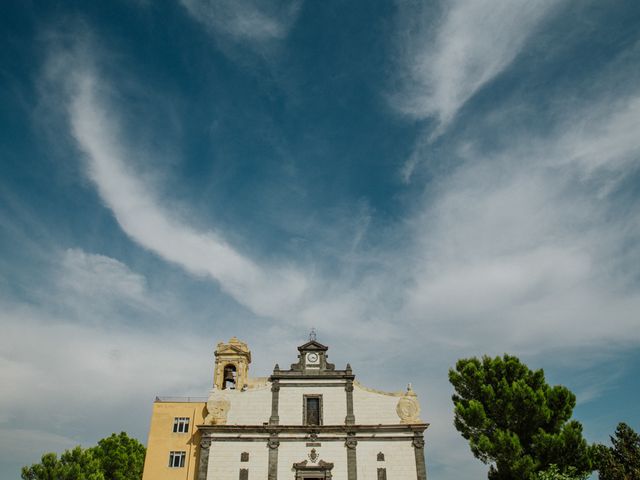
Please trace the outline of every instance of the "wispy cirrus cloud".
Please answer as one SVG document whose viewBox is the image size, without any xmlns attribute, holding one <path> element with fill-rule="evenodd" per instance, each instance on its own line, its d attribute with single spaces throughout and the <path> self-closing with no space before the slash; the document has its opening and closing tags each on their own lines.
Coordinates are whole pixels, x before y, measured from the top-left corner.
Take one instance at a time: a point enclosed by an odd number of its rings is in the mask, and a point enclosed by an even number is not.
<svg viewBox="0 0 640 480">
<path fill-rule="evenodd" d="M 327 329 L 335 329 L 348 320 L 359 323 L 365 320 L 364 310 L 375 309 L 365 296 L 348 292 L 344 281 L 336 282 L 315 273 L 313 267 L 286 261 L 271 261 L 255 258 L 226 241 L 224 233 L 211 228 L 200 228 L 185 221 L 183 210 L 160 197 L 134 166 L 147 162 L 153 153 L 141 154 L 130 147 L 131 141 L 123 131 L 119 122 L 119 106 L 112 96 L 111 84 L 97 73 L 96 51 L 86 52 L 76 44 L 73 50 L 63 49 L 52 54 L 47 79 L 53 85 L 48 92 L 57 98 L 52 103 L 65 111 L 71 136 L 84 157 L 86 174 L 95 186 L 102 201 L 111 212 L 124 232 L 139 245 L 195 276 L 215 280 L 224 292 L 255 314 L 291 324 L 313 325 L 323 321 Z"/>
<path fill-rule="evenodd" d="M 202 24 L 218 38 L 246 44 L 255 47 L 286 38 L 299 13 L 303 2 L 297 0 L 291 1 L 263 2 L 254 0 L 244 0 L 240 1 L 228 0 L 180 0 L 182 4 L 193 18 Z"/>
<path fill-rule="evenodd" d="M 308 287 L 308 283 L 303 273 L 287 268 L 274 268 L 266 269 L 238 251 L 214 231 L 198 231 L 164 208 L 148 189 L 127 166 L 133 163 L 127 157 L 129 153 L 122 149 L 123 142 L 118 138 L 117 125 L 99 93 L 98 80 L 89 69 L 78 74 L 77 90 L 73 92 L 69 108 L 69 114 L 72 133 L 80 148 L 86 155 L 88 175 L 95 184 L 103 200 L 112 211 L 123 230 L 135 241 L 169 261 L 180 265 L 193 274 L 210 277 L 218 281 L 223 290 L 259 314 L 276 316 L 294 308 Z"/>
<path fill-rule="evenodd" d="M 612 204 L 607 194 L 615 177 L 634 167 L 639 149 L 634 137 L 640 117 L 635 95 L 592 102 L 557 115 L 563 119 L 552 132 L 539 137 L 511 133 L 500 149 L 488 154 L 475 147 L 472 139 L 462 139 L 457 151 L 459 167 L 441 175 L 421 211 L 403 236 L 409 239 L 401 250 L 358 252 L 374 267 L 362 272 L 338 271 L 327 277 L 302 264 L 270 262 L 255 258 L 227 242 L 222 232 L 194 227 L 180 216 L 170 202 L 162 201 L 133 166 L 140 163 L 118 124 L 118 108 L 110 99 L 110 85 L 98 75 L 90 62 L 77 55 L 64 71 L 76 79 L 65 101 L 72 136 L 85 157 L 86 172 L 125 233 L 138 244 L 194 275 L 214 279 L 228 295 L 258 315 L 289 323 L 313 324 L 321 321 L 330 329 L 349 323 L 355 333 L 358 325 L 376 324 L 369 334 L 390 334 L 399 323 L 430 330 L 437 339 L 454 344 L 471 344 L 482 333 L 490 344 L 492 327 L 502 331 L 501 344 L 528 347 L 533 345 L 527 339 L 543 333 L 549 322 L 558 322 L 562 333 L 553 337 L 560 342 L 570 338 L 578 344 L 594 341 L 603 331 L 591 312 L 617 312 L 621 328 L 611 333 L 616 339 L 633 338 L 624 332 L 632 323 L 629 313 L 637 303 L 636 295 L 605 288 L 597 282 L 613 272 L 620 259 L 618 247 L 639 233 L 627 217 L 614 224 L 607 211 Z M 553 313 L 554 309 L 581 312 L 561 319 Z M 578 335 L 573 334 L 577 322 L 585 322 Z M 461 325 L 466 333 L 460 334 L 452 325 Z M 590 307 L 584 311 L 577 307 L 581 302 Z M 481 324 L 490 318 L 491 330 Z"/>
<path fill-rule="evenodd" d="M 530 1 L 520 0 L 505 2 L 498 0 L 485 0 L 473 1 L 451 0 L 440 3 L 438 11 L 423 4 L 408 4 L 400 9 L 397 39 L 400 53 L 399 90 L 391 95 L 391 105 L 400 112 L 410 117 L 420 120 L 433 118 L 436 125 L 430 135 L 432 139 L 440 135 L 453 120 L 458 112 L 473 95 L 507 68 L 518 55 L 536 29 L 562 2 L 547 0 Z"/>
</svg>

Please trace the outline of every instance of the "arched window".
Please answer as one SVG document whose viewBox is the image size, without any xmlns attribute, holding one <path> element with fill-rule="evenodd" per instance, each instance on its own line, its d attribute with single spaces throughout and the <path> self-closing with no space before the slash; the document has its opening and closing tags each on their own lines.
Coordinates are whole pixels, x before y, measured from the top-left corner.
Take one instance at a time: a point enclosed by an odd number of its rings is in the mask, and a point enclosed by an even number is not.
<svg viewBox="0 0 640 480">
<path fill-rule="evenodd" d="M 236 380 L 237 374 L 235 365 L 229 364 L 224 367 L 223 379 L 222 388 L 225 389 L 236 389 Z"/>
</svg>

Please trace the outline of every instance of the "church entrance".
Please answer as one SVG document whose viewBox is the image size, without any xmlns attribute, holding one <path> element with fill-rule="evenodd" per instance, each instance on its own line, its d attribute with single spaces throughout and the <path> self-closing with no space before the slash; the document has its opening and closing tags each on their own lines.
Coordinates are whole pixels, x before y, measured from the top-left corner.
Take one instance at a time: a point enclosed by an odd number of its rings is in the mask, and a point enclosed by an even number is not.
<svg viewBox="0 0 640 480">
<path fill-rule="evenodd" d="M 333 467 L 333 463 L 328 463 L 321 460 L 316 464 L 309 464 L 307 460 L 299 463 L 294 463 L 293 467 L 294 467 L 296 473 L 295 480 L 331 480 L 332 476 L 331 471 Z"/>
</svg>

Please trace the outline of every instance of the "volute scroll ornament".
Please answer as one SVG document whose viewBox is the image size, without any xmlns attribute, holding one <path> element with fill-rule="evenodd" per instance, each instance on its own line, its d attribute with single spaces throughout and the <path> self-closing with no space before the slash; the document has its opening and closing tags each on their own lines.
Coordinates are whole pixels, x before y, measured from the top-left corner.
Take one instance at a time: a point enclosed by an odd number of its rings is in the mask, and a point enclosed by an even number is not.
<svg viewBox="0 0 640 480">
<path fill-rule="evenodd" d="M 345 442 L 345 446 L 349 449 L 355 449 L 358 443 L 355 437 L 351 434 L 349 434 Z"/>
<path fill-rule="evenodd" d="M 423 423 L 419 417 L 420 413 L 420 406 L 415 393 L 412 389 L 411 384 L 409 384 L 405 393 L 399 400 L 396 407 L 396 411 L 400 419 L 402 424 L 406 424 Z"/>
<path fill-rule="evenodd" d="M 269 439 L 267 444 L 269 449 L 274 449 L 274 450 L 278 448 L 280 444 L 279 440 L 276 439 L 278 438 L 272 438 L 270 439 Z"/>
<path fill-rule="evenodd" d="M 420 449 L 424 448 L 425 444 L 425 442 L 424 438 L 415 436 L 412 442 L 413 447 L 419 449 Z"/>
</svg>

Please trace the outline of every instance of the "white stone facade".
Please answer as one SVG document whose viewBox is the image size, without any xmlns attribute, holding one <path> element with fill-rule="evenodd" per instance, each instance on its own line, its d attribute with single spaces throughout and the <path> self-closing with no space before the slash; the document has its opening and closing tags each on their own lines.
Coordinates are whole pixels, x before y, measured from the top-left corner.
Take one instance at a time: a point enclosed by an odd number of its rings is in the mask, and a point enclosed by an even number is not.
<svg viewBox="0 0 640 480">
<path fill-rule="evenodd" d="M 249 382 L 235 390 L 213 390 L 206 407 L 215 414 L 209 416 L 210 424 L 199 426 L 201 441 L 199 480 L 234 480 L 238 479 L 285 480 L 329 479 L 340 480 L 426 480 L 423 434 L 428 425 L 419 420 L 419 406 L 413 391 L 389 393 L 369 389 L 357 383 L 349 365 L 345 370 L 337 370 L 327 360 L 326 347 L 312 340 L 299 348 L 298 362 L 288 370 L 281 370 L 277 365 L 271 377 L 261 382 Z"/>
</svg>

